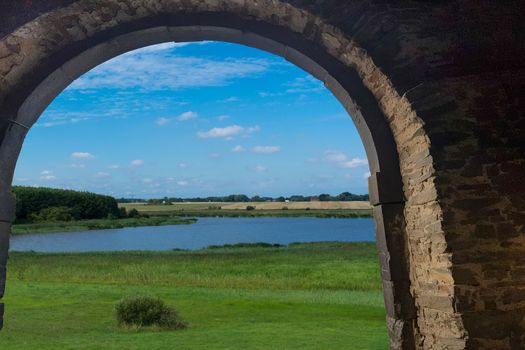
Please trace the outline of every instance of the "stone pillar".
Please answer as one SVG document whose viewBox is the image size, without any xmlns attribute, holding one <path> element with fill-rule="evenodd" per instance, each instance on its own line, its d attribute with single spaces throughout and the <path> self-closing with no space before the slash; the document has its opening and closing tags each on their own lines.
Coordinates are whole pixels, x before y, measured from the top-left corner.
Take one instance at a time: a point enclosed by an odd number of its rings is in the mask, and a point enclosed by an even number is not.
<svg viewBox="0 0 525 350">
<path fill-rule="evenodd" d="M 9 243 L 12 222 L 15 220 L 16 212 L 16 200 L 14 195 L 11 191 L 11 184 L 17 159 L 28 128 L 15 122 L 8 116 L 4 118 L 0 118 L 0 130 L 4 131 L 0 136 L 0 237 L 0 330 L 3 326 L 3 321 L 4 305 L 1 301 L 5 293 L 6 279 L 6 268 L 8 259 Z"/>
<path fill-rule="evenodd" d="M 370 194 L 376 225 L 376 238 L 385 304 L 387 315 L 386 319 L 390 340 L 390 349 L 395 350 L 415 350 L 416 316 L 415 303 L 410 291 L 410 283 L 408 265 L 408 255 L 405 237 L 404 202 L 401 195 L 400 188 L 391 187 L 380 190 L 382 180 L 381 173 L 375 173 L 369 178 Z M 390 188 L 390 192 L 385 190 Z"/>
<path fill-rule="evenodd" d="M 6 268 L 8 257 L 10 230 L 11 224 L 15 217 L 15 198 L 12 192 L 0 192 L 0 300 L 3 298 L 5 290 L 6 280 Z M 4 304 L 0 302 L 0 330 L 3 326 L 3 318 Z"/>
</svg>

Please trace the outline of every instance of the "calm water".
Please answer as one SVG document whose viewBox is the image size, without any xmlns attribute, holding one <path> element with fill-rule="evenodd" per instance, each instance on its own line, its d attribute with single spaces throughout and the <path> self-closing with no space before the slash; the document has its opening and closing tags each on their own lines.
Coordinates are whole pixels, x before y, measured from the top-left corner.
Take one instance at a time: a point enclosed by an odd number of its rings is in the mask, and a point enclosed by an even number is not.
<svg viewBox="0 0 525 350">
<path fill-rule="evenodd" d="M 108 230 L 26 235 L 12 237 L 10 243 L 10 250 L 15 251 L 66 252 L 146 250 L 197 249 L 212 245 L 219 245 L 243 242 L 248 243 L 261 242 L 287 244 L 293 242 L 342 241 L 374 241 L 374 221 L 368 218 L 344 219 L 299 218 L 200 218 L 196 224 L 167 226 L 128 228 Z"/>
</svg>

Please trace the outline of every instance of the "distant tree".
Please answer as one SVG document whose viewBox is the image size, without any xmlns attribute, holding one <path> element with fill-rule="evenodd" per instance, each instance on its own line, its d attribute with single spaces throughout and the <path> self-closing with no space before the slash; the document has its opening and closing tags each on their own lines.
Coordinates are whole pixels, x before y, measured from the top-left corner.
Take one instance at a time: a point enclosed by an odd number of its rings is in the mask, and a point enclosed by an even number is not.
<svg viewBox="0 0 525 350">
<path fill-rule="evenodd" d="M 254 206 L 250 206 L 250 205 L 246 207 L 247 212 L 248 211 L 252 211 L 256 209 L 256 207 Z"/>
<path fill-rule="evenodd" d="M 296 202 L 300 202 L 309 201 L 309 197 L 307 197 L 300 195 L 293 195 L 288 199 L 291 201 Z"/>
<path fill-rule="evenodd" d="M 331 201 L 332 199 L 332 197 L 328 194 L 320 194 L 318 197 L 320 201 Z"/>
</svg>

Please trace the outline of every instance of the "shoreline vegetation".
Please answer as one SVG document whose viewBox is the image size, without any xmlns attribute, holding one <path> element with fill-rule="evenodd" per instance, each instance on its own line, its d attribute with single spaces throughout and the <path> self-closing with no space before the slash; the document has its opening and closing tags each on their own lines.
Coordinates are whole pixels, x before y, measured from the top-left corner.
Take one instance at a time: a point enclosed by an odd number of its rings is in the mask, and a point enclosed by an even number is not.
<svg viewBox="0 0 525 350">
<path fill-rule="evenodd" d="M 141 205 L 137 206 L 127 205 L 126 210 L 133 213 L 136 207 L 137 213 L 134 217 L 122 218 L 58 221 L 44 221 L 24 223 L 16 223 L 12 225 L 12 235 L 18 235 L 40 233 L 52 233 L 82 231 L 113 229 L 132 227 L 161 226 L 174 225 L 193 224 L 197 222 L 199 217 L 221 217 L 236 218 L 245 217 L 249 218 L 262 217 L 278 217 L 282 218 L 295 217 L 338 218 L 372 218 L 372 209 L 313 209 L 265 210 L 219 209 L 206 209 L 196 208 L 167 210 L 158 206 Z"/>
<path fill-rule="evenodd" d="M 39 233 L 52 233 L 67 232 L 97 230 L 114 229 L 129 227 L 159 226 L 192 224 L 198 221 L 194 218 L 186 218 L 166 216 L 143 216 L 143 217 L 112 219 L 97 219 L 69 221 L 56 221 L 16 224 L 12 225 L 12 235 L 19 235 Z"/>
<path fill-rule="evenodd" d="M 94 344 L 103 344 L 106 349 L 132 348 L 137 350 L 164 348 L 168 343 L 182 349 L 203 349 L 213 344 L 214 349 L 262 348 L 265 343 L 276 349 L 347 349 L 350 343 L 354 349 L 384 349 L 388 347 L 388 337 L 375 243 L 350 243 L 326 242 L 296 244 L 274 247 L 251 245 L 223 246 L 193 251 L 123 252 L 93 253 L 11 253 L 7 279 L 5 327 L 0 334 L 0 343 L 4 349 L 22 349 L 95 348 Z M 148 295 L 160 298 L 176 308 L 189 327 L 176 333 L 151 330 L 129 330 L 120 328 L 114 318 L 114 306 L 122 297 Z"/>
<path fill-rule="evenodd" d="M 127 227 L 163 226 L 167 225 L 190 224 L 196 223 L 199 217 L 283 217 L 352 218 L 372 218 L 372 209 L 368 201 L 368 195 L 356 195 L 346 192 L 334 196 L 323 194 L 313 197 L 297 196 L 272 198 L 255 196 L 251 198 L 245 195 L 232 195 L 220 197 L 194 198 L 170 198 L 132 201 L 125 199 L 118 203 L 114 197 L 87 192 L 48 188 L 14 186 L 13 190 L 17 198 L 16 219 L 11 229 L 14 235 L 37 233 L 47 233 L 115 229 Z"/>
</svg>

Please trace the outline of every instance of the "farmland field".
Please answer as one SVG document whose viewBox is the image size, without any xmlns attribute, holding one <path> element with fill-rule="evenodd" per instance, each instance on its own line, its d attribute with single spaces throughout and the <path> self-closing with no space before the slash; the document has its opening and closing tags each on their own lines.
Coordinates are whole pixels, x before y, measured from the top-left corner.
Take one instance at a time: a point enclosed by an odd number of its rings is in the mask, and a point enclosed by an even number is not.
<svg viewBox="0 0 525 350">
<path fill-rule="evenodd" d="M 372 217 L 372 210 L 369 202 L 255 202 L 243 202 L 239 203 L 223 202 L 186 202 L 182 203 L 175 203 L 167 205 L 151 205 L 143 203 L 121 203 L 120 206 L 128 210 L 135 209 L 141 213 L 156 216 L 169 215 L 173 216 L 216 217 L 329 217 L 344 218 L 367 217 Z"/>
</svg>

